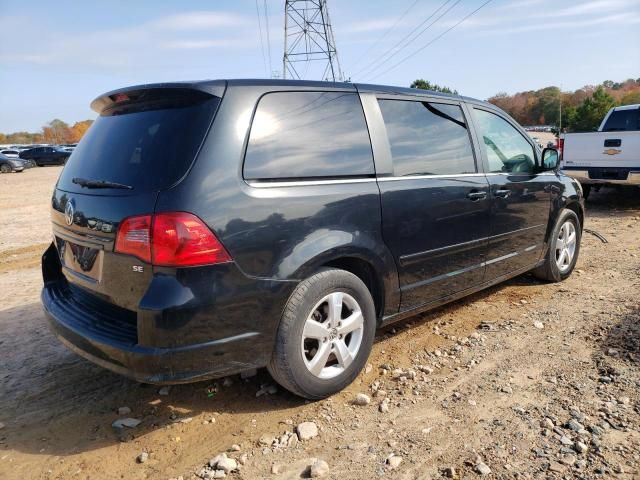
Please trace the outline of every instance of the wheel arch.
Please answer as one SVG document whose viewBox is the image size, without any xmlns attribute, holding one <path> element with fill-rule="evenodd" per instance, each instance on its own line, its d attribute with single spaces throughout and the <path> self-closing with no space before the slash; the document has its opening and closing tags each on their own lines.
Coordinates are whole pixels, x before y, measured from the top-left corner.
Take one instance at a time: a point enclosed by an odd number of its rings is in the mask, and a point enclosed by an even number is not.
<svg viewBox="0 0 640 480">
<path fill-rule="evenodd" d="M 573 201 L 566 204 L 565 208 L 574 212 L 578 218 L 580 223 L 580 227 L 581 231 L 583 230 L 584 226 L 584 210 L 583 208 L 578 201 Z"/>
<path fill-rule="evenodd" d="M 376 317 L 379 324 L 384 313 L 385 303 L 385 290 L 384 283 L 381 279 L 381 276 L 377 273 L 373 264 L 361 258 L 354 256 L 342 256 L 326 263 L 321 267 L 335 268 L 347 271 L 358 277 L 365 285 L 371 294 L 373 299 L 376 311 Z"/>
</svg>

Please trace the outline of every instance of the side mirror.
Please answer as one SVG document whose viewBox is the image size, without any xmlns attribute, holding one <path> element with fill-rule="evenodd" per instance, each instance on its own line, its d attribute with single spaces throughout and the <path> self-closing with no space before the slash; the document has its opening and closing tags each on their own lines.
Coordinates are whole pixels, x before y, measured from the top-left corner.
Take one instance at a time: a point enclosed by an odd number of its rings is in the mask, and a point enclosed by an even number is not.
<svg viewBox="0 0 640 480">
<path fill-rule="evenodd" d="M 541 171 L 549 171 L 558 169 L 559 160 L 559 156 L 558 151 L 554 148 L 543 148 L 542 154 Z"/>
</svg>

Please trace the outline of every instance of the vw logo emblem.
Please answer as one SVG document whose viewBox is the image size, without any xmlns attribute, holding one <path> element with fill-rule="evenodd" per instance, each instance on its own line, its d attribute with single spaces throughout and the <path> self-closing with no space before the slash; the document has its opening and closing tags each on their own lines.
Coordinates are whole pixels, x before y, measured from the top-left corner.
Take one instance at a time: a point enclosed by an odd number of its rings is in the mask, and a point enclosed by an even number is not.
<svg viewBox="0 0 640 480">
<path fill-rule="evenodd" d="M 74 208 L 73 201 L 71 200 L 67 202 L 64 213 L 65 217 L 65 221 L 68 226 L 72 226 L 74 219 Z"/>
</svg>

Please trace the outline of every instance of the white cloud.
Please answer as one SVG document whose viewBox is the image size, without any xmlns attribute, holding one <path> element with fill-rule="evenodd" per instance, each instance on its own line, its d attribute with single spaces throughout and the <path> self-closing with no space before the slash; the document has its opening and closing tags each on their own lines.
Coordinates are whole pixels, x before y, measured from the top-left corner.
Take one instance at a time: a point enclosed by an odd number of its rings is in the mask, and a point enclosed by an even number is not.
<svg viewBox="0 0 640 480">
<path fill-rule="evenodd" d="M 171 49 L 195 50 L 200 49 L 224 48 L 246 46 L 254 46 L 256 42 L 249 42 L 244 39 L 228 39 L 208 40 L 178 40 L 166 42 L 161 45 L 164 48 Z"/>
<path fill-rule="evenodd" d="M 139 67 L 150 67 L 180 63 L 180 50 L 218 49 L 227 51 L 231 49 L 251 48 L 255 47 L 253 18 L 215 11 L 193 11 L 153 19 L 135 26 L 77 33 L 62 33 L 46 28 L 39 28 L 39 36 L 26 36 L 19 33 L 19 23 L 8 23 L 0 36 L 0 44 L 9 45 L 6 49 L 0 47 L 0 61 L 48 65 L 64 63 L 74 67 L 94 67 L 115 71 Z M 32 19 L 31 24 L 35 23 L 38 19 Z"/>
<path fill-rule="evenodd" d="M 149 25 L 155 28 L 174 30 L 187 30 L 217 28 L 235 27 L 247 25 L 248 19 L 241 16 L 224 12 L 210 11 L 195 11 L 162 17 L 149 23 Z"/>
<path fill-rule="evenodd" d="M 515 27 L 497 28 L 476 32 L 480 35 L 509 34 L 537 31 L 564 29 L 577 29 L 602 25 L 609 26 L 633 25 L 640 24 L 640 15 L 616 14 L 615 15 L 601 16 L 579 20 L 574 19 L 570 20 L 539 22 L 535 22 Z"/>
<path fill-rule="evenodd" d="M 634 4 L 638 6 L 637 0 L 596 0 L 553 11 L 552 17 L 569 17 L 583 15 L 587 14 L 620 12 L 621 10 Z"/>
<path fill-rule="evenodd" d="M 341 33 L 362 33 L 376 31 L 385 30 L 389 28 L 394 25 L 395 21 L 393 18 L 381 18 L 377 19 L 373 19 L 355 22 L 345 25 Z"/>
<path fill-rule="evenodd" d="M 523 0 L 506 6 L 491 12 L 487 11 L 481 15 L 470 18 L 457 29 L 471 31 L 480 35 L 489 35 L 508 34 L 521 32 L 581 28 L 598 25 L 632 25 L 637 23 L 640 15 L 640 0 L 595 0 L 564 8 L 558 9 L 556 3 L 541 5 L 546 0 Z M 456 23 L 456 18 L 440 24 L 443 29 Z"/>
</svg>

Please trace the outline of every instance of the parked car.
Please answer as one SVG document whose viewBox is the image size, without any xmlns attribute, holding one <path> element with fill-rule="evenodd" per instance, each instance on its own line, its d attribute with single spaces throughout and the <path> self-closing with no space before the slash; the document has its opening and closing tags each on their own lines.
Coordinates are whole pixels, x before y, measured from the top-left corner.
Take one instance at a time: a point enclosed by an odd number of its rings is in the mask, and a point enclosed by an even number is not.
<svg viewBox="0 0 640 480">
<path fill-rule="evenodd" d="M 58 147 L 38 147 L 23 151 L 20 154 L 20 159 L 33 160 L 37 166 L 52 165 L 64 165 L 71 154 L 71 152 L 66 151 Z"/>
<path fill-rule="evenodd" d="M 569 277 L 578 258 L 584 213 L 579 183 L 557 172 L 557 151 L 539 148 L 514 120 L 491 104 L 459 96 L 410 89 L 356 84 L 275 80 L 230 80 L 136 86 L 103 94 L 91 103 L 98 116 L 63 170 L 52 197 L 53 242 L 44 255 L 42 301 L 53 331 L 71 349 L 99 365 L 146 383 L 184 383 L 266 366 L 277 382 L 297 395 L 312 399 L 323 398 L 349 385 L 366 363 L 377 328 L 470 294 L 526 272 L 553 283 Z"/>
<path fill-rule="evenodd" d="M 3 149 L 5 150 L 0 150 L 0 154 L 10 158 L 19 158 L 19 151 L 11 149 Z"/>
<path fill-rule="evenodd" d="M 604 118 L 597 132 L 565 134 L 562 158 L 562 169 L 566 174 L 579 180 L 584 191 L 584 196 L 587 198 L 592 187 L 599 188 L 604 185 L 631 185 L 640 186 L 640 104 L 613 107 Z"/>
<path fill-rule="evenodd" d="M 23 163 L 20 159 L 9 157 L 5 155 L 0 153 L 0 173 L 22 172 L 25 168 Z"/>
</svg>

